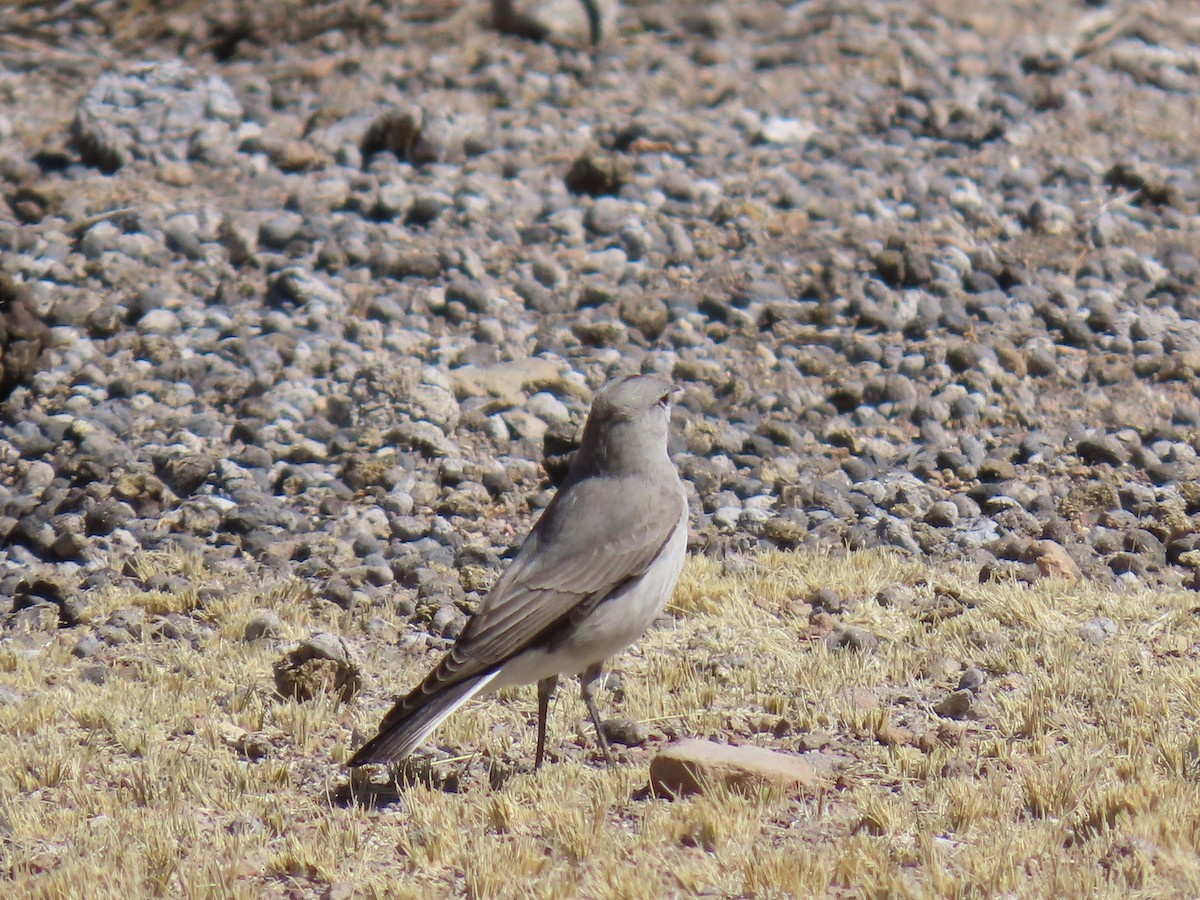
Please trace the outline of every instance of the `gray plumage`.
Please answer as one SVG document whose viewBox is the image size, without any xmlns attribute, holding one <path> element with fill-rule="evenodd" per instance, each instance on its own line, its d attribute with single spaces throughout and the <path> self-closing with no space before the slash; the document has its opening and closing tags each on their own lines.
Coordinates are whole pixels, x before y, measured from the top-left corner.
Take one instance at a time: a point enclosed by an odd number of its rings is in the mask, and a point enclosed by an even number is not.
<svg viewBox="0 0 1200 900">
<path fill-rule="evenodd" d="M 592 695 L 604 660 L 636 640 L 659 614 L 673 590 L 686 556 L 687 506 L 682 484 L 666 450 L 673 386 L 654 376 L 632 376 L 611 382 L 596 397 L 568 477 L 527 538 L 515 559 L 480 605 L 455 644 L 429 675 L 382 719 L 379 734 L 360 748 L 348 763 L 352 766 L 403 759 L 442 721 L 475 694 L 517 684 L 539 683 L 539 720 L 536 768 L 543 761 L 547 710 L 559 675 L 582 674 L 583 696 L 607 761 L 612 762 Z"/>
</svg>

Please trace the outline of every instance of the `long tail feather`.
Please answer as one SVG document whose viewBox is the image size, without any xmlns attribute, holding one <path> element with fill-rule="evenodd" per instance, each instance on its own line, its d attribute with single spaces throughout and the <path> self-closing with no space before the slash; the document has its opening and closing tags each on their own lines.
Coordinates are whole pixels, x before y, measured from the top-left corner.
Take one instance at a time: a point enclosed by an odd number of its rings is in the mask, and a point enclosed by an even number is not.
<svg viewBox="0 0 1200 900">
<path fill-rule="evenodd" d="M 410 755 L 429 733 L 466 702 L 485 688 L 499 674 L 499 670 L 493 670 L 453 685 L 430 697 L 422 704 L 409 711 L 402 711 L 408 699 L 401 701 L 383 720 L 379 734 L 358 749 L 346 765 L 352 767 L 375 763 L 386 763 L 403 759 Z"/>
</svg>

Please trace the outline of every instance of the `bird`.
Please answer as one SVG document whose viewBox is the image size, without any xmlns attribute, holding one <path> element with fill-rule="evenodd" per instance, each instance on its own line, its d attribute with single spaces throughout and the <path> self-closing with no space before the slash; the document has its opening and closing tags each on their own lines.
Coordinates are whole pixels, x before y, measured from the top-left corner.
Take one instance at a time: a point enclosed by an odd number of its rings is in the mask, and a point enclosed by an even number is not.
<svg viewBox="0 0 1200 900">
<path fill-rule="evenodd" d="M 346 763 L 351 767 L 404 760 L 438 725 L 475 696 L 518 685 L 537 683 L 538 725 L 534 772 L 544 761 L 548 710 L 561 676 L 580 675 L 581 693 L 608 768 L 615 766 L 594 698 L 607 659 L 636 641 L 661 612 L 675 588 L 687 556 L 688 503 L 684 485 L 667 451 L 672 404 L 679 389 L 655 375 L 631 375 L 611 380 L 595 396 L 578 449 L 565 480 L 496 584 L 485 596 L 450 650 L 419 684 L 384 715 L 377 734 L 358 749 Z"/>
</svg>

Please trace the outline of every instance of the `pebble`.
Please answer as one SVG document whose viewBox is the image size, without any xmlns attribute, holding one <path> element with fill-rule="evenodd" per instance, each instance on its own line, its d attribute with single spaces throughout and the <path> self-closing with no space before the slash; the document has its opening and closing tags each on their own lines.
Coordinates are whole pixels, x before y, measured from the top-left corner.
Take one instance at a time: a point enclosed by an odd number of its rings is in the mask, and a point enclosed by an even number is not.
<svg viewBox="0 0 1200 900">
<path fill-rule="evenodd" d="M 972 718 L 975 708 L 975 701 L 972 689 L 960 688 L 947 695 L 934 705 L 934 712 L 943 718 L 956 719 Z"/>
<path fill-rule="evenodd" d="M 1118 628 L 1113 620 L 1107 617 L 1097 617 L 1089 620 L 1079 627 L 1078 634 L 1081 640 L 1087 644 L 1097 646 L 1104 643 L 1117 634 Z"/>
<path fill-rule="evenodd" d="M 605 738 L 611 744 L 618 744 L 628 747 L 636 747 L 644 745 L 649 738 L 649 729 L 643 724 L 630 719 L 618 718 L 610 718 L 603 721 L 602 726 Z"/>
<path fill-rule="evenodd" d="M 247 642 L 254 642 L 264 640 L 276 639 L 282 636 L 283 624 L 279 616 L 271 610 L 257 612 L 247 623 L 243 631 L 243 640 Z"/>
</svg>

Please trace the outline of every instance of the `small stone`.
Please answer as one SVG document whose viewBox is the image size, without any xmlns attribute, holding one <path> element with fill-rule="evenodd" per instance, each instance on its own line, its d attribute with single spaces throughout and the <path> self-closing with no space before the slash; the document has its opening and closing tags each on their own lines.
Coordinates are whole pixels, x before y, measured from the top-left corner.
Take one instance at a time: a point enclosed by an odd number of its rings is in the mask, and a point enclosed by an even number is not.
<svg viewBox="0 0 1200 900">
<path fill-rule="evenodd" d="M 927 510 L 924 517 L 924 522 L 935 527 L 951 527 L 959 521 L 959 510 L 953 501 L 945 500 L 932 503 Z"/>
<path fill-rule="evenodd" d="M 1099 646 L 1115 635 L 1119 629 L 1116 624 L 1110 617 L 1095 617 L 1079 627 L 1077 634 L 1084 643 L 1094 646 Z"/>
<path fill-rule="evenodd" d="M 658 796 L 675 797 L 708 792 L 721 787 L 742 791 L 752 792 L 762 787 L 779 787 L 794 793 L 815 787 L 819 781 L 817 772 L 809 763 L 797 757 L 755 746 L 733 746 L 700 739 L 688 739 L 666 748 L 655 757 L 650 766 L 650 778 L 652 789 Z"/>
<path fill-rule="evenodd" d="M 833 629 L 826 639 L 827 645 L 832 649 L 846 649 L 863 652 L 875 649 L 879 642 L 877 637 L 865 628 L 855 626 L 839 625 Z"/>
<path fill-rule="evenodd" d="M 570 422 L 570 411 L 557 397 L 547 392 L 538 392 L 529 398 L 525 406 L 526 410 L 536 416 L 549 425 L 564 425 Z"/>
<path fill-rule="evenodd" d="M 823 610 L 833 614 L 843 613 L 847 608 L 847 602 L 837 591 L 828 587 L 822 587 L 813 592 L 808 598 L 808 602 L 814 610 Z"/>
<path fill-rule="evenodd" d="M 972 717 L 974 702 L 974 695 L 970 689 L 959 689 L 949 694 L 934 706 L 934 711 L 937 715 L 947 718 L 959 720 Z"/>
<path fill-rule="evenodd" d="M 629 747 L 643 746 L 649 738 L 649 729 L 642 723 L 626 718 L 611 718 L 602 721 L 602 729 L 605 739 L 611 744 L 618 744 Z"/>
<path fill-rule="evenodd" d="M 256 614 L 246 625 L 243 632 L 243 640 L 247 642 L 255 642 L 260 640 L 280 638 L 283 626 L 280 617 L 272 611 L 265 610 Z"/>
<path fill-rule="evenodd" d="M 600 151 L 592 151 L 581 156 L 574 161 L 564 179 L 566 186 L 572 193 L 596 196 L 616 194 L 622 186 L 632 179 L 633 172 L 632 165 L 626 157 L 613 153 L 604 153 Z"/>
<path fill-rule="evenodd" d="M 618 306 L 618 311 L 622 321 L 639 332 L 649 341 L 655 341 L 666 328 L 669 318 L 669 311 L 666 303 L 660 299 L 641 296 L 630 296 L 621 300 Z"/>
<path fill-rule="evenodd" d="M 76 657 L 82 659 L 88 659 L 96 655 L 104 649 L 105 645 L 103 641 L 94 634 L 88 634 L 79 639 L 72 650 L 72 654 Z"/>
<path fill-rule="evenodd" d="M 879 743 L 891 747 L 911 745 L 915 738 L 914 732 L 910 729 L 887 723 L 876 729 L 875 737 Z"/>
<path fill-rule="evenodd" d="M 1114 437 L 1107 435 L 1091 435 L 1080 440 L 1076 446 L 1076 453 L 1085 461 L 1094 464 L 1105 463 L 1114 466 L 1119 466 L 1128 461 L 1129 455 L 1122 444 Z"/>
<path fill-rule="evenodd" d="M 1078 565 L 1075 561 L 1060 544 L 1050 540 L 1043 540 L 1035 543 L 1031 548 L 1038 571 L 1044 577 L 1058 577 L 1073 583 L 1079 580 L 1081 573 Z"/>
<path fill-rule="evenodd" d="M 276 662 L 273 667 L 276 686 L 281 695 L 303 701 L 312 699 L 322 693 L 334 690 L 342 701 L 350 700 L 361 686 L 360 670 L 350 648 L 342 638 L 328 633 L 317 632 Z"/>
<path fill-rule="evenodd" d="M 206 480 L 216 467 L 216 461 L 213 456 L 201 453 L 180 453 L 170 456 L 163 457 L 155 463 L 158 473 L 163 480 L 180 498 L 190 495 Z"/>
<path fill-rule="evenodd" d="M 778 117 L 770 117 L 764 121 L 760 134 L 763 141 L 774 144 L 785 144 L 802 145 L 817 133 L 817 126 L 813 123 L 808 121 Z"/>
<path fill-rule="evenodd" d="M 466 623 L 465 617 L 457 607 L 452 604 L 447 604 L 440 607 L 434 615 L 431 624 L 433 633 L 445 638 L 454 639 L 461 633 Z"/>
</svg>

